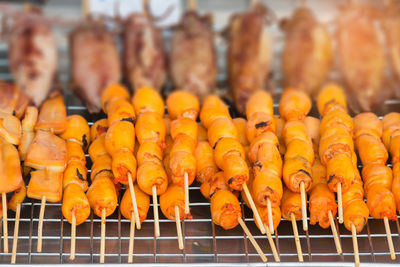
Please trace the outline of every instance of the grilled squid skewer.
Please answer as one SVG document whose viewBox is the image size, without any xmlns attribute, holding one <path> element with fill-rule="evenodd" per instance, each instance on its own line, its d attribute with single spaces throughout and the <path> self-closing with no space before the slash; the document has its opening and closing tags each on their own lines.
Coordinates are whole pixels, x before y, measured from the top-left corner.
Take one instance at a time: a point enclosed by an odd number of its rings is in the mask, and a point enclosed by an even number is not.
<svg viewBox="0 0 400 267">
<path fill-rule="evenodd" d="M 140 144 L 137 156 L 138 161 L 137 178 L 138 185 L 142 191 L 149 195 L 152 195 L 153 201 L 154 223 L 156 236 L 160 235 L 158 212 L 157 195 L 161 195 L 167 190 L 168 184 L 168 177 L 163 165 L 162 151 L 165 147 L 166 133 L 167 131 L 163 117 L 164 113 L 164 102 L 160 94 L 154 89 L 150 87 L 143 87 L 135 91 L 132 101 L 137 117 L 135 128 L 136 137 Z"/>
<path fill-rule="evenodd" d="M 174 91 L 167 99 L 167 106 L 169 114 L 173 120 L 170 125 L 170 134 L 174 141 L 169 154 L 169 166 L 171 170 L 172 182 L 181 186 L 184 188 L 185 200 L 185 214 L 189 214 L 189 187 L 193 182 L 196 176 L 196 166 L 195 149 L 197 144 L 198 134 L 198 126 L 196 121 L 199 111 L 199 102 L 196 96 L 191 93 L 183 91 Z"/>
<path fill-rule="evenodd" d="M 65 132 L 60 136 L 66 140 L 67 154 L 67 166 L 64 172 L 63 181 L 63 188 L 64 188 L 62 204 L 62 212 L 64 216 L 71 225 L 71 240 L 70 259 L 75 260 L 76 234 L 76 226 L 81 224 L 90 216 L 90 207 L 88 199 L 85 193 L 88 188 L 86 162 L 84 150 L 88 145 L 88 140 L 90 140 L 90 129 L 86 120 L 81 115 L 72 115 L 67 117 L 67 127 Z"/>
</svg>

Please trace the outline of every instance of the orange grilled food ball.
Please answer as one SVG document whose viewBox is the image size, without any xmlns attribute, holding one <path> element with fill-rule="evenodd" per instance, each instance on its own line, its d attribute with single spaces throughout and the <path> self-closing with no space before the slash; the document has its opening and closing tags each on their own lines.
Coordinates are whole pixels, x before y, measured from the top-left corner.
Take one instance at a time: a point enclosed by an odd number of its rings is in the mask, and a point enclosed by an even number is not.
<svg viewBox="0 0 400 267">
<path fill-rule="evenodd" d="M 120 84 L 111 84 L 105 88 L 101 94 L 101 100 L 100 98 L 102 108 L 104 112 L 108 114 L 109 113 L 108 106 L 110 102 L 115 100 L 116 99 L 129 100 L 130 98 L 130 94 L 126 87 Z"/>
<path fill-rule="evenodd" d="M 129 150 L 133 152 L 134 148 L 135 140 L 135 129 L 132 122 L 124 121 L 119 121 L 111 125 L 108 130 L 105 137 L 105 147 L 108 153 L 112 155 L 117 151 L 124 148 Z"/>
<path fill-rule="evenodd" d="M 176 216 L 175 211 L 175 206 L 178 206 L 179 210 L 179 216 L 181 220 L 185 220 L 189 216 L 191 215 L 185 214 L 184 201 L 184 188 L 180 186 L 174 184 L 169 186 L 165 193 L 163 193 L 160 197 L 160 204 L 161 210 L 165 217 L 166 217 L 171 220 L 175 220 Z"/>
<path fill-rule="evenodd" d="M 88 199 L 84 192 L 79 185 L 73 184 L 69 184 L 65 189 L 64 187 L 62 206 L 61 205 L 63 215 L 69 223 L 72 223 L 72 214 L 74 212 L 76 220 L 76 225 L 82 224 L 89 216 L 91 211 Z"/>
<path fill-rule="evenodd" d="M 220 226 L 226 230 L 232 229 L 238 225 L 238 218 L 241 217 L 241 210 L 239 202 L 236 196 L 231 192 L 227 190 L 219 190 L 212 196 L 210 206 L 211 211 L 212 219 L 215 224 Z"/>
<path fill-rule="evenodd" d="M 154 89 L 150 87 L 143 87 L 137 90 L 136 90 L 134 95 L 133 96 L 132 101 L 133 107 L 134 105 L 136 115 L 139 116 L 143 113 L 148 112 L 154 112 L 158 114 L 162 117 L 163 116 L 165 111 L 164 102 L 160 94 Z"/>
<path fill-rule="evenodd" d="M 66 130 L 59 136 L 65 140 L 67 140 L 72 139 L 78 142 L 85 148 L 87 147 L 91 139 L 90 136 L 90 129 L 86 119 L 79 115 L 71 115 L 67 117 L 67 125 Z"/>
<path fill-rule="evenodd" d="M 311 108 L 312 103 L 310 97 L 304 92 L 297 90 L 293 88 L 286 88 L 282 93 L 279 105 L 279 110 L 280 114 L 286 121 L 299 120 L 303 120 L 309 112 Z"/>
<path fill-rule="evenodd" d="M 137 184 L 134 184 L 134 191 L 138 209 L 139 217 L 141 223 L 146 219 L 147 215 L 150 205 L 150 197 L 141 190 Z M 132 218 L 133 208 L 131 195 L 130 188 L 127 188 L 121 200 L 120 207 L 121 214 L 125 217 L 125 218 L 130 220 Z"/>
<path fill-rule="evenodd" d="M 172 120 L 178 118 L 185 117 L 193 120 L 197 120 L 196 119 L 199 113 L 200 106 L 198 98 L 193 94 L 186 91 L 179 90 L 171 93 L 168 97 L 166 102 L 167 104 L 168 112 Z"/>
</svg>

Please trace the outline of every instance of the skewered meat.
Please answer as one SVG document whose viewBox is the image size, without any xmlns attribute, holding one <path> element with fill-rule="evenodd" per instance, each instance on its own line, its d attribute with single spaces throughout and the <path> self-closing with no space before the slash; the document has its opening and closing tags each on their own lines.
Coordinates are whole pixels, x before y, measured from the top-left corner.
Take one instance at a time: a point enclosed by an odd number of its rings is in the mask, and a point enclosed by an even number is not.
<svg viewBox="0 0 400 267">
<path fill-rule="evenodd" d="M 75 184 L 69 184 L 65 189 L 64 187 L 62 206 L 62 212 L 64 216 L 69 223 L 72 223 L 72 213 L 76 214 L 75 215 L 76 221 L 76 225 L 80 225 L 89 217 L 90 213 L 90 207 L 88 199 L 84 192 L 80 186 Z"/>
<path fill-rule="evenodd" d="M 383 78 L 385 61 L 383 49 L 379 39 L 378 34 L 369 7 L 358 3 L 351 3 L 343 8 L 337 20 L 337 34 L 338 54 L 340 61 L 340 70 L 347 88 L 348 92 L 352 99 L 351 104 L 352 109 L 356 112 L 360 111 L 370 111 L 379 101 L 383 101 L 387 91 L 383 90 Z"/>
<path fill-rule="evenodd" d="M 396 209 L 395 198 L 391 191 L 392 187 L 393 174 L 391 169 L 385 165 L 388 157 L 387 151 L 381 140 L 381 136 L 383 131 L 383 124 L 375 114 L 371 113 L 361 113 L 354 118 L 356 142 L 356 146 L 363 164 L 362 175 L 364 182 L 364 187 L 367 200 L 367 204 L 372 217 L 379 219 L 386 217 L 393 220 L 396 220 Z M 369 141 L 366 143 L 365 138 Z"/>
<path fill-rule="evenodd" d="M 295 220 L 300 220 L 302 217 L 302 211 L 301 206 L 302 206 L 300 193 L 297 193 L 293 192 L 286 187 L 284 187 L 283 192 L 281 209 L 282 217 L 283 218 L 289 221 L 291 221 L 291 214 L 295 215 Z"/>
<path fill-rule="evenodd" d="M 215 173 L 217 173 L 218 169 L 215 163 L 212 148 L 207 141 L 199 141 L 197 145 L 195 150 L 196 164 L 196 172 L 197 170 L 196 179 L 201 183 L 203 183 L 207 181 L 213 177 Z"/>
<path fill-rule="evenodd" d="M 304 182 L 305 191 L 307 191 L 311 188 L 312 184 L 311 170 L 314 159 L 314 153 L 312 144 L 306 130 L 304 122 L 298 121 L 286 122 L 283 133 L 285 144 L 287 149 L 285 154 L 283 168 L 283 179 L 287 187 L 294 192 L 300 192 L 300 183 Z"/>
<path fill-rule="evenodd" d="M 266 27 L 264 26 L 268 12 L 267 8 L 261 4 L 256 4 L 249 10 L 242 13 L 236 14 L 231 18 L 228 28 L 228 37 L 229 45 L 227 53 L 229 80 L 229 85 L 232 92 L 236 109 L 240 114 L 244 114 L 247 101 L 253 91 L 263 89 L 267 81 L 270 68 L 271 54 L 271 44 Z"/>
<path fill-rule="evenodd" d="M 101 105 L 104 112 L 108 114 L 109 113 L 108 109 L 108 105 L 115 101 L 115 100 L 119 100 L 121 99 L 129 101 L 130 99 L 130 94 L 129 92 L 123 85 L 119 84 L 112 84 L 108 86 L 107 86 L 101 94 L 100 101 L 101 99 Z"/>
<path fill-rule="evenodd" d="M 40 130 L 37 131 L 34 139 L 27 153 L 25 161 L 25 165 L 37 169 L 45 169 L 49 170 L 63 172 L 66 164 L 66 144 L 64 140 L 57 136 L 49 132 Z"/>
<path fill-rule="evenodd" d="M 54 132 L 56 134 L 60 134 L 64 132 L 67 127 L 67 122 L 66 109 L 62 95 L 57 94 L 55 97 L 47 99 L 48 100 L 44 101 L 39 113 L 38 119 L 34 130 L 45 130 Z"/>
<path fill-rule="evenodd" d="M 154 89 L 150 87 L 143 87 L 136 91 L 132 99 L 133 104 L 138 118 L 135 126 L 136 136 L 140 145 L 137 157 L 138 158 L 137 181 L 138 185 L 142 191 L 149 195 L 153 194 L 153 186 L 156 190 L 157 195 L 161 195 L 167 190 L 168 184 L 168 177 L 163 165 L 162 151 L 165 147 L 166 133 L 167 132 L 163 117 L 164 113 L 164 102 L 160 94 Z"/>
<path fill-rule="evenodd" d="M 241 217 L 241 210 L 239 202 L 237 198 L 233 193 L 228 190 L 219 190 L 212 196 L 210 204 L 212 219 L 215 224 L 220 226 L 226 230 L 234 228 L 238 225 L 238 218 Z"/>
<path fill-rule="evenodd" d="M 220 172 L 215 173 L 212 177 L 205 181 L 204 181 L 200 187 L 200 191 L 205 198 L 210 199 L 215 193 L 216 192 L 220 190 L 229 190 L 228 186 L 225 182 L 225 178 L 224 174 L 221 170 Z"/>
<path fill-rule="evenodd" d="M 0 137 L 4 139 L 5 141 L 15 145 L 16 145 L 20 144 L 22 131 L 21 127 L 21 123 L 17 117 L 10 115 L 6 113 L 0 112 Z"/>
<path fill-rule="evenodd" d="M 273 118 L 273 102 L 272 98 L 270 94 L 262 90 L 256 90 L 250 97 L 246 105 L 246 114 L 248 122 L 246 128 L 246 135 L 249 142 L 252 142 L 254 138 L 263 133 L 269 131 L 275 132 L 275 121 Z"/>
<path fill-rule="evenodd" d="M 385 7 L 383 11 L 382 22 L 382 26 L 383 32 L 385 36 L 386 45 L 388 52 L 389 60 L 391 64 L 391 70 L 394 75 L 397 82 L 400 82 L 400 19 L 400 10 L 397 4 L 393 1 L 386 1 L 385 3 L 389 2 Z M 399 88 L 396 88 L 395 95 L 398 99 L 400 96 L 400 92 Z"/>
<path fill-rule="evenodd" d="M 296 9 L 290 19 L 281 25 L 286 34 L 285 43 L 282 59 L 282 68 L 285 86 L 291 86 L 303 91 L 312 96 L 316 92 L 327 77 L 331 68 L 333 55 L 332 51 L 331 38 L 325 26 L 319 22 L 310 9 L 303 7 Z"/>
<path fill-rule="evenodd" d="M 164 83 L 166 76 L 166 66 L 165 54 L 163 45 L 162 32 L 152 23 L 152 18 L 145 14 L 132 14 L 127 19 L 124 26 L 123 38 L 124 50 L 124 72 L 134 90 L 137 90 L 145 86 L 149 86 L 154 88 L 159 91 Z"/>
<path fill-rule="evenodd" d="M 63 182 L 62 184 L 63 176 L 63 172 L 58 172 L 46 170 L 31 171 L 31 179 L 30 179 L 27 191 L 27 196 L 31 198 L 40 200 L 44 197 L 46 197 L 46 201 L 53 202 L 57 202 L 61 201 L 62 197 L 63 190 Z"/>
<path fill-rule="evenodd" d="M 16 15 L 14 25 L 9 40 L 9 53 L 10 67 L 16 83 L 17 87 L 23 91 L 33 102 L 38 107 L 46 98 L 52 86 L 56 73 L 58 61 L 56 40 L 50 28 L 48 23 L 41 14 L 34 10 L 30 12 L 24 12 Z"/>
<path fill-rule="evenodd" d="M 134 152 L 135 130 L 133 124 L 136 118 L 133 105 L 127 100 L 130 96 L 128 90 L 121 85 L 116 84 L 107 87 L 103 92 L 101 98 L 102 106 L 105 108 L 104 112 L 107 113 L 108 119 L 109 127 L 105 136 L 105 146 L 108 153 L 112 155 L 112 170 L 114 177 L 114 183 L 129 184 L 129 176 L 133 183 L 136 179 L 136 171 L 137 163 L 133 153 Z"/>
<path fill-rule="evenodd" d="M 25 200 L 27 192 L 27 188 L 24 182 L 22 182 L 22 184 L 20 188 L 15 190 L 11 198 L 8 202 L 7 205 L 8 209 L 12 210 L 15 212 L 17 209 L 17 205 L 22 203 Z"/>
<path fill-rule="evenodd" d="M 107 31 L 106 27 L 102 22 L 96 21 L 87 21 L 74 30 L 70 36 L 70 53 L 72 74 L 72 78 L 75 86 L 74 91 L 85 103 L 90 113 L 96 113 L 101 111 L 101 103 L 100 99 L 101 93 L 108 85 L 118 83 L 121 78 L 121 72 L 120 59 L 114 39 L 113 35 Z"/>
<path fill-rule="evenodd" d="M 0 81 L 0 111 L 8 114 L 17 116 L 19 118 L 23 117 L 24 112 L 30 101 L 28 96 L 20 90 L 13 84 L 4 81 Z"/>
<path fill-rule="evenodd" d="M 163 116 L 165 111 L 164 101 L 163 100 L 161 96 L 154 88 L 148 87 L 144 87 L 137 90 L 136 91 L 132 98 L 132 103 L 135 109 L 136 114 L 138 117 L 141 113 L 150 112 L 148 111 L 157 113 L 161 116 Z"/>
<path fill-rule="evenodd" d="M 247 123 L 246 119 L 238 117 L 239 118 L 235 118 L 232 120 L 237 131 L 238 135 L 239 142 L 240 142 L 242 146 L 247 147 L 245 146 L 249 146 L 249 144 L 248 140 L 246 136 L 246 127 Z"/>
<path fill-rule="evenodd" d="M 150 205 L 150 197 L 141 190 L 137 184 L 134 184 L 134 190 L 137 204 L 140 221 L 142 224 L 145 219 L 146 219 L 147 215 Z M 127 219 L 131 220 L 133 212 L 134 212 L 133 207 L 132 200 L 130 192 L 130 188 L 127 188 L 121 200 L 120 207 L 121 214 Z"/>
<path fill-rule="evenodd" d="M 118 202 L 118 198 L 116 188 L 113 182 L 112 183 L 113 178 L 111 172 L 106 171 L 98 173 L 94 179 L 92 179 L 92 183 L 87 192 L 87 196 L 90 206 L 94 212 L 97 216 L 101 217 L 103 209 L 105 209 L 105 213 L 106 217 L 112 214 L 115 210 L 117 206 Z"/>
<path fill-rule="evenodd" d="M 106 133 L 105 140 L 105 146 L 108 153 L 113 156 L 116 152 L 122 149 L 126 149 L 133 152 L 135 141 L 135 129 L 132 122 L 127 121 L 118 121 L 111 125 Z"/>
<path fill-rule="evenodd" d="M 93 124 L 91 127 L 90 132 L 91 142 L 95 141 L 97 138 L 98 137 L 102 135 L 105 135 L 107 131 L 109 126 L 108 124 L 108 120 L 106 119 L 100 119 L 93 123 Z"/>
<path fill-rule="evenodd" d="M 194 11 L 187 11 L 184 14 L 179 25 L 175 29 L 171 42 L 170 66 L 171 76 L 176 88 L 182 89 L 190 92 L 203 99 L 212 92 L 215 86 L 216 72 L 216 55 L 213 38 L 211 20 L 209 15 L 202 16 Z"/>
<path fill-rule="evenodd" d="M 312 104 L 311 100 L 309 96 L 303 92 L 298 91 L 293 88 L 287 88 L 283 91 L 279 105 L 279 111 L 282 117 L 287 121 L 300 120 L 304 120 L 304 119 L 311 109 Z"/>
<path fill-rule="evenodd" d="M 14 191 L 21 187 L 23 183 L 22 177 L 19 157 L 17 149 L 11 144 L 5 141 L 0 140 L 0 184 L 1 188 L 0 193 L 6 193 Z"/>
<path fill-rule="evenodd" d="M 188 118 L 195 121 L 199 113 L 200 107 L 199 100 L 194 94 L 187 92 L 179 90 L 174 92 L 169 95 L 166 102 L 168 110 L 169 115 L 172 120 L 183 117 Z"/>
<path fill-rule="evenodd" d="M 185 204 L 184 199 L 184 188 L 176 184 L 173 184 L 168 186 L 168 188 L 166 192 L 160 196 L 160 206 L 162 213 L 163 211 L 164 216 L 171 220 L 175 220 L 176 217 L 175 212 L 175 206 L 178 206 L 179 210 L 180 219 L 183 220 L 191 216 L 189 215 L 191 214 L 185 214 L 184 209 Z"/>
</svg>

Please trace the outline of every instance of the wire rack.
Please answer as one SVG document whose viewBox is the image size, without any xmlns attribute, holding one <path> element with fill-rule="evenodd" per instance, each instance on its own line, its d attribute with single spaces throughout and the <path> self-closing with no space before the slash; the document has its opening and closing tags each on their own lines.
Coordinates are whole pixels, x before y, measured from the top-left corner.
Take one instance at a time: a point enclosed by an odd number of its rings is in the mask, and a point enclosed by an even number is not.
<svg viewBox="0 0 400 267">
<path fill-rule="evenodd" d="M 160 224 L 161 236 L 156 238 L 154 234 L 152 208 L 149 209 L 149 213 L 140 231 L 136 231 L 135 237 L 134 258 L 134 263 L 157 263 L 161 264 L 176 263 L 184 263 L 189 264 L 204 263 L 227 265 L 238 264 L 260 264 L 260 258 L 239 226 L 227 232 L 212 223 L 211 218 L 209 203 L 200 193 L 198 184 L 194 184 L 190 189 L 190 206 L 193 219 L 184 221 L 182 227 L 184 239 L 184 247 L 182 251 L 178 249 L 175 222 L 164 218 L 161 213 Z M 69 259 L 70 239 L 70 225 L 62 216 L 60 203 L 47 203 L 43 228 L 43 246 L 42 253 L 36 253 L 38 220 L 40 201 L 26 199 L 22 206 L 17 254 L 17 263 L 24 264 L 51 264 L 74 263 L 82 264 L 99 262 L 100 234 L 100 219 L 92 213 L 88 220 L 77 228 L 76 258 L 72 263 Z M 343 255 L 337 255 L 330 229 L 325 230 L 317 226 L 309 226 L 309 231 L 303 232 L 299 221 L 299 234 L 305 261 L 311 264 L 325 264 L 329 262 L 345 265 L 350 264 L 353 260 L 353 251 L 351 235 L 342 225 L 337 225 L 343 250 Z M 361 262 L 376 263 L 385 263 L 391 262 L 384 227 L 382 220 L 375 220 L 371 218 L 363 231 L 358 236 L 360 256 Z M 106 225 L 106 240 L 105 263 L 126 263 L 128 255 L 129 229 L 130 221 L 122 217 L 118 208 L 113 215 L 107 218 Z M 282 261 L 281 265 L 289 266 L 289 262 L 297 262 L 297 256 L 292 229 L 290 222 L 282 220 L 274 237 L 275 242 Z M 66 89 L 65 98 L 68 115 L 79 114 L 87 118 L 90 125 L 103 115 L 91 115 L 81 103 L 70 91 Z M 269 260 L 273 262 L 273 257 L 265 235 L 261 235 L 254 223 L 251 211 L 242 204 L 243 215 L 246 223 Z M 398 221 L 390 223 L 398 263 L 400 256 L 400 230 Z M 11 246 L 15 219 L 15 214 L 10 210 L 8 214 L 9 246 Z M 10 263 L 11 253 L 3 253 L 2 242 L 0 242 L 0 263 Z M 385 106 L 392 110 L 400 105 L 399 101 L 387 101 Z M 0 60 L 0 70 L 7 69 L 8 61 L 3 56 Z M 0 72 L 0 78 L 8 81 L 11 77 L 8 71 Z M 61 72 L 68 67 L 62 65 Z M 90 168 L 90 159 L 87 154 L 88 163 Z"/>
<path fill-rule="evenodd" d="M 160 212 L 160 238 L 154 236 L 152 207 L 150 208 L 147 218 L 142 225 L 142 229 L 135 232 L 133 263 L 166 265 L 181 264 L 191 264 L 196 266 L 213 265 L 217 264 L 221 266 L 244 265 L 264 266 L 255 250 L 239 226 L 234 229 L 226 231 L 212 223 L 209 202 L 200 193 L 199 184 L 195 184 L 190 187 L 190 206 L 193 219 L 181 222 L 184 240 L 184 249 L 179 251 L 176 233 L 175 222 L 167 219 Z M 99 263 L 101 219 L 92 213 L 88 220 L 77 227 L 76 238 L 76 259 L 70 262 L 70 224 L 63 218 L 60 203 L 47 203 L 43 228 L 43 246 L 41 254 L 36 252 L 38 222 L 40 201 L 27 199 L 22 204 L 17 253 L 17 264 L 62 264 L 69 263 L 80 264 Z M 350 232 L 336 222 L 343 251 L 342 255 L 337 254 L 330 229 L 323 229 L 318 226 L 309 225 L 309 231 L 303 232 L 300 220 L 298 224 L 300 240 L 306 266 L 353 266 L 353 246 Z M 398 220 L 390 224 L 397 260 L 391 261 L 383 221 L 370 218 L 365 228 L 358 236 L 360 258 L 362 265 L 381 265 L 400 261 L 400 229 Z M 274 264 L 272 253 L 265 235 L 261 235 L 254 222 L 251 211 L 242 204 L 243 217 L 247 225 L 267 257 L 269 266 L 299 266 L 291 222 L 282 220 L 273 238 L 282 262 Z M 106 239 L 105 262 L 109 264 L 126 263 L 128 258 L 129 227 L 130 221 L 122 217 L 118 207 L 115 213 L 106 219 Z M 65 98 L 68 115 L 75 114 L 83 115 L 90 124 L 105 115 L 92 115 L 69 90 L 65 90 Z M 66 49 L 60 48 L 59 79 L 65 89 L 69 86 L 69 64 Z M 5 44 L 0 44 L 0 80 L 13 80 L 8 69 L 7 50 Z M 396 100 L 388 100 L 380 109 L 378 113 L 382 115 L 392 111 L 400 110 L 400 102 Z M 8 211 L 8 241 L 11 249 L 15 218 L 13 211 Z M 10 264 L 11 253 L 3 253 L 3 240 L 0 240 L 0 264 Z M 218 75 L 218 87 L 223 88 L 224 75 Z M 218 60 L 219 69 L 225 69 L 225 59 Z M 278 87 L 274 100 L 278 104 L 280 92 Z M 218 46 L 219 55 L 223 54 L 224 46 Z M 274 61 L 274 69 L 279 69 L 279 61 Z M 279 83 L 280 77 L 278 72 L 273 78 Z M 90 158 L 86 154 L 89 168 L 91 165 Z M 276 103 L 274 109 L 278 114 L 278 107 Z M 316 115 L 316 110 L 312 109 L 311 114 Z M 3 230 L 0 226 L 0 236 Z"/>
</svg>

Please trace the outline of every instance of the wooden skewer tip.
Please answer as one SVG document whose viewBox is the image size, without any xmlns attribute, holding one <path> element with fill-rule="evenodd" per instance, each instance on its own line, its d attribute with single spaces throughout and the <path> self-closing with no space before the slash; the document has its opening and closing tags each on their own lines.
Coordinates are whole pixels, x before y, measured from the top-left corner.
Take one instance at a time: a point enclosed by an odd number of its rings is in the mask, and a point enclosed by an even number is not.
<svg viewBox="0 0 400 267">
<path fill-rule="evenodd" d="M 256 207 L 253 199 L 248 188 L 246 183 L 243 184 L 243 189 L 248 200 L 251 208 L 253 212 L 255 218 L 262 234 L 263 234 L 267 233 L 265 232 L 264 223 L 263 223 Z"/>
<path fill-rule="evenodd" d="M 158 237 L 160 236 L 159 220 L 158 209 L 157 190 L 157 189 L 155 185 L 153 185 L 152 190 L 153 205 L 154 221 L 155 232 L 155 236 Z"/>
<path fill-rule="evenodd" d="M 301 182 L 300 185 L 301 202 L 302 208 L 302 214 L 303 230 L 306 231 L 308 230 L 307 213 L 307 200 L 306 195 L 304 182 Z"/>
<path fill-rule="evenodd" d="M 128 174 L 128 180 L 130 191 L 131 199 L 133 207 L 135 219 L 137 229 L 141 229 L 141 225 L 139 215 L 136 198 L 134 188 L 132 176 L 130 172 Z"/>
<path fill-rule="evenodd" d="M 354 254 L 355 266 L 359 267 L 358 266 L 360 265 L 359 253 L 358 249 L 358 245 L 356 229 L 355 225 L 352 222 L 351 227 L 352 236 L 353 246 Z"/>
<path fill-rule="evenodd" d="M 256 250 L 263 262 L 267 262 L 267 259 L 265 255 L 261 249 L 258 244 L 255 240 L 253 236 L 249 230 L 241 217 L 238 217 L 238 221 L 243 230 L 246 234 L 252 244 Z"/>
<path fill-rule="evenodd" d="M 73 209 L 71 213 L 72 217 L 71 224 L 71 239 L 70 256 L 70 260 L 74 260 L 75 258 L 76 239 L 76 221 L 75 210 Z"/>
<path fill-rule="evenodd" d="M 37 252 L 41 252 L 42 248 L 42 236 L 43 226 L 44 216 L 46 201 L 46 196 L 43 196 L 41 200 L 41 204 L 39 216 L 38 231 L 38 239 L 37 248 Z"/>
<path fill-rule="evenodd" d="M 337 251 L 338 254 L 342 254 L 342 250 L 338 235 L 334 220 L 332 214 L 332 213 L 329 209 L 328 214 L 329 220 L 331 229 Z"/>
<path fill-rule="evenodd" d="M 129 245 L 128 252 L 128 263 L 132 263 L 133 261 L 133 254 L 134 244 L 135 226 L 135 216 L 133 212 L 132 212 L 131 216 L 130 233 Z"/>
<path fill-rule="evenodd" d="M 16 256 L 18 240 L 19 224 L 20 218 L 21 204 L 17 204 L 16 210 L 16 214 L 14 227 L 14 231 L 13 244 L 12 251 L 11 264 L 15 264 L 16 262 Z"/>
<path fill-rule="evenodd" d="M 175 217 L 177 232 L 178 241 L 179 249 L 182 250 L 183 250 L 184 247 L 183 242 L 182 233 L 181 224 L 179 208 L 178 206 L 175 206 Z"/>
<path fill-rule="evenodd" d="M 300 240 L 297 227 L 297 223 L 295 217 L 295 216 L 292 212 L 291 214 L 291 219 L 294 236 L 298 258 L 299 262 L 303 262 L 304 261 L 302 252 Z"/>
<path fill-rule="evenodd" d="M 105 241 L 106 223 L 106 209 L 104 208 L 102 209 L 101 222 L 101 230 L 100 255 L 100 263 L 104 263 L 105 257 Z"/>
<path fill-rule="evenodd" d="M 389 222 L 387 217 L 385 215 L 384 220 L 385 229 L 388 243 L 388 244 L 391 257 L 392 260 L 395 260 L 396 258 L 393 242 L 392 238 L 391 233 Z"/>
<path fill-rule="evenodd" d="M 271 234 L 274 234 L 274 226 L 273 222 L 272 205 L 270 199 L 271 198 L 267 198 L 267 206 L 268 218 L 269 230 Z"/>
<path fill-rule="evenodd" d="M 272 238 L 271 231 L 270 233 L 269 227 L 267 227 L 264 223 L 264 226 L 266 230 L 267 237 L 272 253 L 273 253 L 274 259 L 276 262 L 280 262 L 280 258 L 278 253 L 274 242 Z"/>
</svg>

